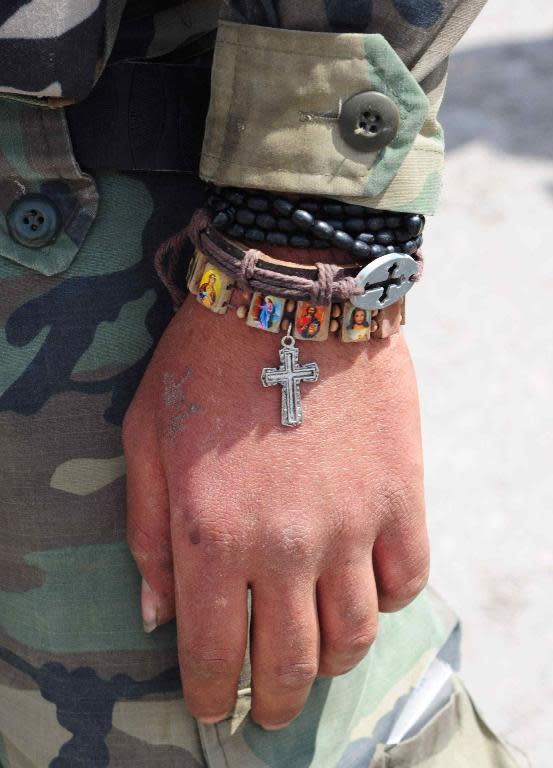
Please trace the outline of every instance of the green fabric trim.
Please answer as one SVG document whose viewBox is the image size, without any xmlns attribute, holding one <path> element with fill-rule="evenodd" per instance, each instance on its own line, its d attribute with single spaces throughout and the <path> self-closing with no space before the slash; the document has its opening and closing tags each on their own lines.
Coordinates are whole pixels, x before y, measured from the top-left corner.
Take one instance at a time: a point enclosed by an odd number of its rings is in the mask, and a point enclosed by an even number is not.
<svg viewBox="0 0 553 768">
<path fill-rule="evenodd" d="M 369 81 L 373 88 L 392 99 L 400 111 L 400 128 L 394 140 L 378 154 L 374 164 L 369 170 L 364 192 L 368 197 L 377 197 L 392 181 L 406 157 L 422 127 L 430 108 L 428 99 L 421 88 L 386 40 L 380 35 L 364 35 L 364 48 L 369 70 Z"/>
<path fill-rule="evenodd" d="M 397 211 L 403 211 L 408 212 L 419 211 L 428 212 L 429 215 L 434 215 L 442 186 L 442 174 L 438 171 L 434 171 L 428 176 L 422 189 L 417 196 L 397 207 Z"/>
</svg>

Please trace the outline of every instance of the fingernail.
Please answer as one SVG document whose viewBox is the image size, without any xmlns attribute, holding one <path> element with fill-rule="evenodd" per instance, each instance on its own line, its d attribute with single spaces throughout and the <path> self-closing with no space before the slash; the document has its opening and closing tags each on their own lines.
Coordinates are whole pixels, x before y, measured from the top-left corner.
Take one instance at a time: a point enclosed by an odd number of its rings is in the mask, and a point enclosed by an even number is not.
<svg viewBox="0 0 553 768">
<path fill-rule="evenodd" d="M 292 720 L 283 723 L 275 725 L 264 725 L 262 726 L 264 730 L 269 731 L 276 731 L 281 730 L 289 726 L 294 721 Z"/>
<path fill-rule="evenodd" d="M 156 593 L 151 588 L 145 579 L 142 580 L 141 599 L 141 606 L 144 631 L 149 634 L 153 632 L 158 625 L 157 622 L 157 611 L 158 601 Z"/>
</svg>

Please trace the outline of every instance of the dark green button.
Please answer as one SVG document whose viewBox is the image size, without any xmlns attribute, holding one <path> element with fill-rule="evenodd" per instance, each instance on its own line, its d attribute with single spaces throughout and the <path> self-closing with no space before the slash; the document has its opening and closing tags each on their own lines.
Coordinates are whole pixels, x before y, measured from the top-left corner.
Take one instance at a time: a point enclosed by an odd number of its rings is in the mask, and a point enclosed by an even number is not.
<svg viewBox="0 0 553 768">
<path fill-rule="evenodd" d="M 10 208 L 7 214 L 7 221 L 9 233 L 13 240 L 28 248 L 40 248 L 52 242 L 58 237 L 62 221 L 61 215 L 55 203 L 46 196 L 39 194 L 27 194 L 15 201 Z"/>
<path fill-rule="evenodd" d="M 367 91 L 356 94 L 344 102 L 339 119 L 339 127 L 342 138 L 353 149 L 363 152 L 372 152 L 377 151 L 388 145 L 395 137 L 399 129 L 400 117 L 398 108 L 390 98 L 376 91 Z"/>
</svg>

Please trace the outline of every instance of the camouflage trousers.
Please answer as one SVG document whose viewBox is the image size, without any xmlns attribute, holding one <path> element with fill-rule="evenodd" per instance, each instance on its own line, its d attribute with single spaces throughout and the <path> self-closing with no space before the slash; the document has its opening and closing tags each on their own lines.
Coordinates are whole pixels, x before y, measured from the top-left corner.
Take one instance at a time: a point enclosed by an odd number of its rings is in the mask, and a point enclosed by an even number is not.
<svg viewBox="0 0 553 768">
<path fill-rule="evenodd" d="M 173 624 L 146 636 L 141 625 L 138 573 L 125 543 L 125 469 L 121 445 L 121 421 L 158 339 L 172 316 L 172 307 L 153 269 L 153 253 L 161 241 L 181 227 L 201 199 L 201 183 L 189 177 L 169 174 L 100 174 L 97 178 L 101 195 L 99 215 L 75 261 L 64 274 L 48 278 L 0 255 L 0 517 L 0 765 L 4 768 L 151 767 L 168 768 L 342 768 L 419 766 L 423 768 L 512 768 L 515 764 L 499 740 L 484 725 L 455 673 L 450 675 L 397 744 L 390 737 L 432 664 L 455 668 L 459 626 L 448 610 L 429 591 L 399 614 L 383 616 L 378 639 L 364 662 L 343 678 L 317 680 L 304 713 L 283 732 L 266 733 L 251 720 L 249 681 L 244 680 L 233 717 L 216 726 L 201 726 L 186 712 L 181 695 Z"/>
</svg>

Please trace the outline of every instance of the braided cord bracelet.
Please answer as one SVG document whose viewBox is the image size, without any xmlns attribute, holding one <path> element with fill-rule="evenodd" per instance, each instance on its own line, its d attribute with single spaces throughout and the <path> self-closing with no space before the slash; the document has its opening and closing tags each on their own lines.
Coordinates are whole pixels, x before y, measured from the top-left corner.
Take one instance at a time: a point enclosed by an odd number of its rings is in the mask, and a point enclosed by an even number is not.
<svg viewBox="0 0 553 768">
<path fill-rule="evenodd" d="M 177 264 L 185 240 L 190 239 L 197 249 L 189 267 L 187 281 L 189 289 L 199 303 L 217 314 L 225 314 L 231 308 L 252 327 L 275 333 L 284 332 L 279 353 L 281 367 L 262 369 L 260 382 L 266 387 L 281 385 L 281 424 L 287 427 L 298 427 L 304 419 L 299 384 L 319 381 L 320 373 L 317 363 L 300 364 L 296 341 L 323 341 L 334 332 L 345 342 L 367 342 L 373 334 L 382 339 L 397 333 L 405 317 L 404 296 L 420 274 L 421 254 L 387 252 L 371 260 L 359 272 L 360 264 L 338 265 L 321 262 L 311 266 L 281 261 L 255 249 L 244 247 L 214 226 L 214 218 L 207 210 L 198 209 L 188 227 L 162 245 L 156 254 L 155 263 L 158 273 L 178 306 L 186 294 L 179 284 Z M 302 209 L 296 208 L 293 215 L 299 213 Z"/>
</svg>

